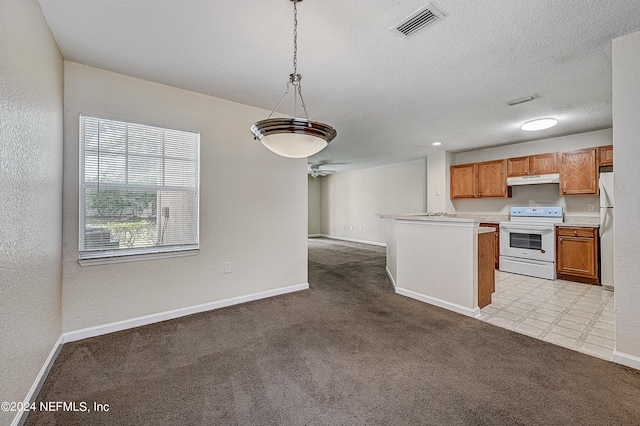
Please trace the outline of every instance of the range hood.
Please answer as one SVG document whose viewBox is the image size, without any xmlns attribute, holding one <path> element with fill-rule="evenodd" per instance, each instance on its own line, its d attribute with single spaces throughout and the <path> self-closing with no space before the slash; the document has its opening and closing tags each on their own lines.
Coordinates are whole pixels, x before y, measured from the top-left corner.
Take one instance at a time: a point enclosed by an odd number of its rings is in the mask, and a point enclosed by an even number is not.
<svg viewBox="0 0 640 426">
<path fill-rule="evenodd" d="M 510 186 L 526 185 L 537 184 L 556 184 L 560 182 L 559 174 L 550 174 L 536 175 L 516 177 L 511 177 L 507 178 L 507 185 Z"/>
</svg>

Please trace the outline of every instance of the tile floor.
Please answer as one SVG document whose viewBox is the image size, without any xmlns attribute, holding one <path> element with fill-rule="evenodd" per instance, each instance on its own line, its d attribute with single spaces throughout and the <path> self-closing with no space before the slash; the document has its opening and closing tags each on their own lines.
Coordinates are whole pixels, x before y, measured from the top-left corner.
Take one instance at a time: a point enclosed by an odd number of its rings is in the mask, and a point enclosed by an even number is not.
<svg viewBox="0 0 640 426">
<path fill-rule="evenodd" d="M 613 293 L 597 286 L 560 280 L 549 280 L 496 271 L 496 290 L 492 298 L 492 303 L 481 310 L 480 320 L 562 346 L 604 359 L 611 360 L 614 344 L 614 324 Z"/>
</svg>

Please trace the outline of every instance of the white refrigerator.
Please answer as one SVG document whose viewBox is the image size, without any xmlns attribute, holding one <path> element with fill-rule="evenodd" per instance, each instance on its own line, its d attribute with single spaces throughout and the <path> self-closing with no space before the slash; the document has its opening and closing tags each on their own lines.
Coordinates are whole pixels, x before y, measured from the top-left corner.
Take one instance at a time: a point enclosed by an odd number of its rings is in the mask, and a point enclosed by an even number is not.
<svg viewBox="0 0 640 426">
<path fill-rule="evenodd" d="M 600 238 L 601 274 L 601 283 L 604 288 L 610 290 L 614 290 L 614 186 L 613 172 L 604 172 L 600 174 L 599 186 L 600 194 L 600 226 L 599 230 Z"/>
</svg>

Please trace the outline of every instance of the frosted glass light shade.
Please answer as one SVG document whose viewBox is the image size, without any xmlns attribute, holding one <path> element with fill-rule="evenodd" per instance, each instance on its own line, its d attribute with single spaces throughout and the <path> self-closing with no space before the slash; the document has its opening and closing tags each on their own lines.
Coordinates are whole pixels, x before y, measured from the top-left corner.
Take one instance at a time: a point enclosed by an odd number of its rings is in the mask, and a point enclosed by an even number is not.
<svg viewBox="0 0 640 426">
<path fill-rule="evenodd" d="M 325 140 L 317 137 L 303 134 L 289 133 L 280 133 L 263 137 L 261 141 L 264 146 L 273 152 L 279 155 L 290 158 L 304 158 L 315 154 L 325 148 L 328 144 Z"/>
<path fill-rule="evenodd" d="M 251 128 L 253 134 L 256 139 L 260 139 L 264 146 L 273 152 L 279 155 L 290 158 L 304 158 L 315 154 L 325 148 L 330 141 L 334 139 L 337 133 L 331 126 L 322 123 L 299 118 L 283 119 L 285 118 L 279 118 L 275 119 L 268 119 L 257 122 Z"/>
<path fill-rule="evenodd" d="M 520 128 L 525 131 L 535 131 L 542 130 L 550 128 L 554 126 L 558 123 L 556 119 L 550 118 L 539 119 L 530 121 L 525 123 Z"/>
</svg>

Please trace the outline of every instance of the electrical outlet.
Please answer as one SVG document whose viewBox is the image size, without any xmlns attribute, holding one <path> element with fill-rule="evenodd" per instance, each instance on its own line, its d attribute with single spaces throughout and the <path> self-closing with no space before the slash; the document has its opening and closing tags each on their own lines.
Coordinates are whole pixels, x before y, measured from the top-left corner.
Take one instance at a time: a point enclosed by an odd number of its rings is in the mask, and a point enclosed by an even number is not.
<svg viewBox="0 0 640 426">
<path fill-rule="evenodd" d="M 593 203 L 587 203 L 587 211 L 590 212 L 594 212 L 595 207 Z"/>
<path fill-rule="evenodd" d="M 224 272 L 225 274 L 229 274 L 232 273 L 232 263 L 230 262 L 225 262 L 224 265 Z"/>
</svg>

